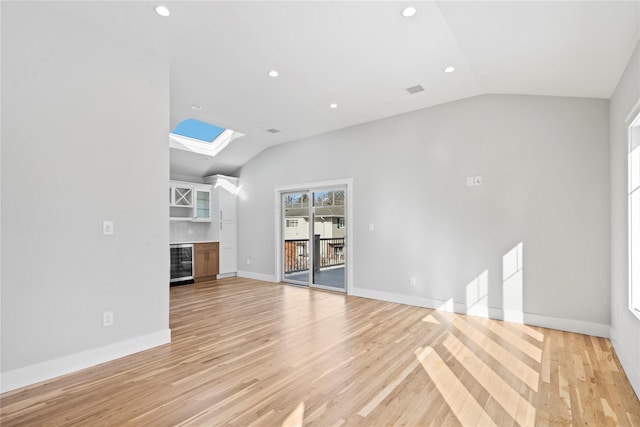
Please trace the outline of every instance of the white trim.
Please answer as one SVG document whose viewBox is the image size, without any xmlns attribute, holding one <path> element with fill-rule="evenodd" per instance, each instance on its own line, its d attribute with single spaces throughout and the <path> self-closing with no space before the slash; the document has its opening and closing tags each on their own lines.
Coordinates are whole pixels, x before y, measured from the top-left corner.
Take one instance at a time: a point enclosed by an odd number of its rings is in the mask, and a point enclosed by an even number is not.
<svg viewBox="0 0 640 427">
<path fill-rule="evenodd" d="M 631 122 L 640 112 L 640 97 L 631 109 L 628 115 L 625 119 L 624 123 L 626 124 Z"/>
<path fill-rule="evenodd" d="M 232 141 L 237 138 L 244 136 L 244 134 L 226 128 L 220 135 L 210 142 L 196 139 L 172 133 L 169 136 L 169 144 L 170 148 L 178 149 L 192 152 L 212 157 L 214 157 L 219 153 Z"/>
<path fill-rule="evenodd" d="M 225 273 L 219 274 L 216 275 L 216 279 L 221 279 L 233 277 L 236 277 L 237 273 L 233 272 L 229 273 Z"/>
<path fill-rule="evenodd" d="M 451 312 L 455 311 L 453 305 L 445 301 L 407 295 L 375 290 L 360 288 L 353 288 L 350 295 L 355 296 L 402 304 L 442 310 Z"/>
<path fill-rule="evenodd" d="M 488 307 L 484 312 L 476 310 L 473 306 L 469 311 L 464 304 L 452 301 L 439 300 L 361 288 L 354 288 L 351 295 L 385 301 L 428 308 L 445 311 L 491 318 L 491 319 L 502 320 L 505 314 L 502 309 Z M 523 323 L 527 325 L 536 326 L 608 338 L 610 334 L 609 325 L 563 318 L 552 317 L 529 313 L 520 313 L 519 316 L 523 319 Z M 513 319 L 514 313 L 505 313 Z"/>
<path fill-rule="evenodd" d="M 633 252 L 634 244 L 639 243 L 634 239 L 635 229 L 633 226 L 634 213 L 634 193 L 639 192 L 640 189 L 636 188 L 632 189 L 632 185 L 634 172 L 632 167 L 633 161 L 632 161 L 634 150 L 640 150 L 640 146 L 632 150 L 635 132 L 640 132 L 640 111 L 635 110 L 640 108 L 640 98 L 631 112 L 635 115 L 630 115 L 632 121 L 628 127 L 627 142 L 627 221 L 627 242 L 628 274 L 627 278 L 628 294 L 628 307 L 631 312 L 636 318 L 640 319 L 640 313 L 635 303 L 638 301 L 638 296 L 634 294 L 640 291 L 638 284 L 640 283 L 640 271 L 635 271 L 637 258 L 637 255 Z M 636 214 L 640 215 L 640 211 Z"/>
<path fill-rule="evenodd" d="M 353 236 L 353 214 L 354 210 L 353 205 L 353 178 L 344 178 L 340 179 L 320 181 L 298 184 L 278 186 L 274 188 L 274 215 L 275 243 L 274 241 L 276 282 L 282 281 L 282 244 L 281 203 L 281 194 L 286 192 L 303 191 L 311 191 L 315 189 L 326 189 L 332 187 L 346 187 L 347 191 L 346 210 L 347 243 L 346 248 L 346 282 L 345 291 L 349 296 L 353 290 L 353 249 L 354 245 Z"/>
<path fill-rule="evenodd" d="M 634 364 L 632 359 L 622 344 L 617 338 L 617 331 L 612 327 L 610 332 L 611 342 L 618 358 L 625 372 L 626 376 L 631 384 L 636 394 L 636 396 L 640 398 L 640 366 Z"/>
<path fill-rule="evenodd" d="M 271 275 L 260 273 L 244 271 L 238 271 L 237 274 L 238 277 L 246 278 L 250 279 L 276 283 L 278 282 L 275 275 Z"/>
<path fill-rule="evenodd" d="M 316 284 L 314 284 L 310 286 L 311 289 L 315 289 L 326 290 L 335 292 L 346 293 L 346 291 L 345 289 L 341 289 L 334 287 Z"/>
<path fill-rule="evenodd" d="M 281 266 L 283 261 L 281 251 L 281 241 L 283 234 L 281 223 L 281 206 L 282 202 L 281 195 L 285 190 L 277 186 L 274 190 L 274 222 L 275 239 L 274 243 L 275 263 L 275 270 L 276 282 L 280 282 L 282 278 Z"/>
<path fill-rule="evenodd" d="M 577 333 L 582 334 L 608 338 L 610 334 L 610 325 L 577 320 L 572 319 L 552 317 L 529 313 L 524 313 L 524 324 Z"/>
<path fill-rule="evenodd" d="M 56 359 L 1 373 L 0 388 L 1 393 L 30 385 L 94 366 L 171 342 L 171 329 L 161 331 L 107 345 L 73 354 Z"/>
</svg>

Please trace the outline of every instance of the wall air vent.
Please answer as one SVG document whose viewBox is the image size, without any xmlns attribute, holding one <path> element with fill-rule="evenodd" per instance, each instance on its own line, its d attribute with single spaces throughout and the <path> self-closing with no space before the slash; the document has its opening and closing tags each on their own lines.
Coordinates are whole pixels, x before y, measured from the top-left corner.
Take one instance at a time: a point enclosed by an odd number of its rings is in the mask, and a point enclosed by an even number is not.
<svg viewBox="0 0 640 427">
<path fill-rule="evenodd" d="M 279 129 L 273 128 L 269 128 L 271 129 L 267 129 L 266 131 L 272 133 L 279 133 L 280 131 Z"/>
<path fill-rule="evenodd" d="M 409 94 L 413 94 L 418 93 L 424 91 L 424 89 L 421 85 L 418 85 L 407 88 L 406 90 Z"/>
</svg>

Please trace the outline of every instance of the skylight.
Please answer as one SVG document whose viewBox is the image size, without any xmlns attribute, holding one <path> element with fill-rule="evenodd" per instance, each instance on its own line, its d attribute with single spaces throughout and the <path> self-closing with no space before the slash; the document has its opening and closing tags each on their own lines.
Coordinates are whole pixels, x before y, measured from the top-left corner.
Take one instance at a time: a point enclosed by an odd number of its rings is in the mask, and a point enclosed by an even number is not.
<svg viewBox="0 0 640 427">
<path fill-rule="evenodd" d="M 211 124 L 194 119 L 189 118 L 179 123 L 170 134 L 170 147 L 177 149 L 194 152 L 212 157 L 216 155 L 221 151 L 233 140 L 244 135 L 229 129 L 225 129 Z"/>
<path fill-rule="evenodd" d="M 177 125 L 172 132 L 173 134 L 187 137 L 205 142 L 211 143 L 226 130 L 217 126 L 194 119 L 186 119 Z"/>
</svg>

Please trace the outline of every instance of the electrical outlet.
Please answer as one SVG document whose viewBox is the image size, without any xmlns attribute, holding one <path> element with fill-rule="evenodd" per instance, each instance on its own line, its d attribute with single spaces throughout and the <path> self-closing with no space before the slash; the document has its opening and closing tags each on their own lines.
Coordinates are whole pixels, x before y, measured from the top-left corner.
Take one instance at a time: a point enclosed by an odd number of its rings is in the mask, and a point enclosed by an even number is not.
<svg viewBox="0 0 640 427">
<path fill-rule="evenodd" d="M 483 185 L 483 177 L 481 176 L 475 176 L 474 182 L 475 180 L 475 186 L 479 186 Z"/>
<path fill-rule="evenodd" d="M 471 187 L 475 185 L 474 177 L 470 176 L 469 175 L 466 179 L 466 185 L 469 187 Z"/>
<path fill-rule="evenodd" d="M 417 280 L 415 276 L 410 276 L 410 285 L 415 285 L 417 284 Z"/>
<path fill-rule="evenodd" d="M 374 223 L 369 223 L 369 226 L 368 227 L 369 231 L 374 231 Z"/>
<path fill-rule="evenodd" d="M 114 316 L 113 311 L 105 311 L 107 312 L 103 312 L 103 327 L 105 327 L 112 326 L 114 322 Z"/>
<path fill-rule="evenodd" d="M 246 264 L 249 265 L 251 264 L 251 258 L 247 257 L 246 260 Z"/>
</svg>

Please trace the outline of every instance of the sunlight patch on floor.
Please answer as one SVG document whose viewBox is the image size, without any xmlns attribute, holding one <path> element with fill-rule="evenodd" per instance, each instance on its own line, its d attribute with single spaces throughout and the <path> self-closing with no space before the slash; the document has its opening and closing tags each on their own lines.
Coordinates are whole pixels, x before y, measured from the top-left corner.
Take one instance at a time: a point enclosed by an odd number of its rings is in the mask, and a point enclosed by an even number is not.
<svg viewBox="0 0 640 427">
<path fill-rule="evenodd" d="M 304 402 L 300 402 L 296 408 L 288 415 L 281 425 L 281 427 L 303 427 L 304 411 L 305 407 Z"/>
<path fill-rule="evenodd" d="M 442 344 L 479 383 L 488 391 L 492 398 L 502 406 L 509 415 L 521 425 L 533 425 L 535 422 L 535 408 L 527 401 L 503 379 L 492 370 L 480 359 L 462 342 L 449 332 L 447 337 Z"/>
<path fill-rule="evenodd" d="M 455 375 L 432 347 L 428 346 L 424 348 L 418 348 L 415 352 L 415 356 L 431 379 L 453 413 L 462 425 L 497 426 L 494 422 Z"/>
<path fill-rule="evenodd" d="M 456 328 L 499 362 L 502 366 L 506 368 L 521 381 L 537 393 L 540 374 L 533 369 L 486 335 L 474 328 L 468 323 L 461 318 L 454 320 L 453 324 Z"/>
<path fill-rule="evenodd" d="M 497 322 L 489 322 L 489 329 L 494 333 L 530 357 L 536 362 L 540 363 L 542 358 L 542 349 L 535 346 L 506 328 Z"/>
<path fill-rule="evenodd" d="M 436 320 L 432 314 L 430 314 L 428 315 L 421 320 L 424 322 L 436 324 L 440 324 L 440 323 L 437 319 Z"/>
</svg>

